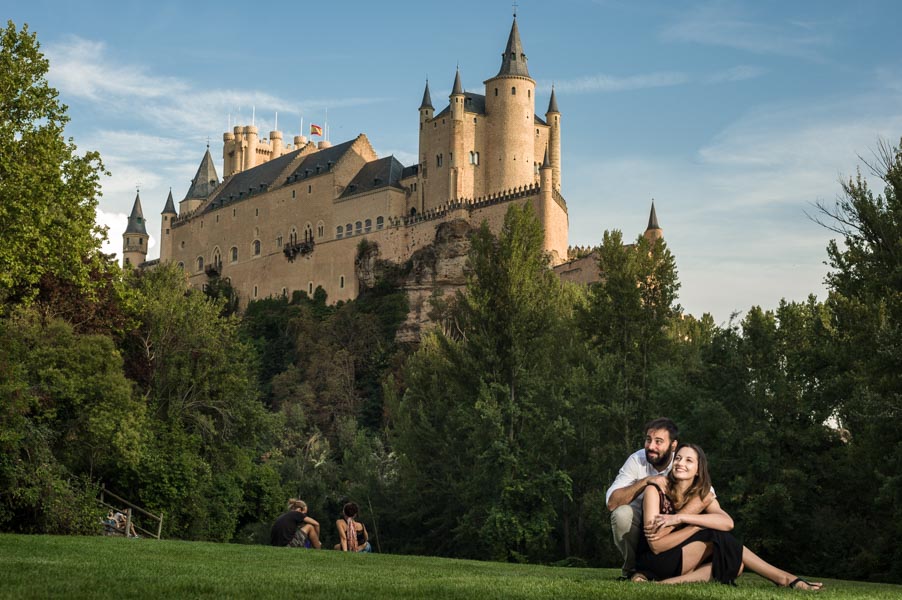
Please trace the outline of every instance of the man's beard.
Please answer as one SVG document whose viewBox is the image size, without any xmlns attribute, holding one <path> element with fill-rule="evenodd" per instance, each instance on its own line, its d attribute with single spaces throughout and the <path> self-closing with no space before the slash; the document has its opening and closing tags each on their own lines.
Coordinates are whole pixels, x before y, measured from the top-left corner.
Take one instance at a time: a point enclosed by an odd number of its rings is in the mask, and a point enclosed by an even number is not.
<svg viewBox="0 0 902 600">
<path fill-rule="evenodd" d="M 662 454 L 658 459 L 654 460 L 650 457 L 649 450 L 645 449 L 646 458 L 647 462 L 660 471 L 668 465 L 671 459 L 672 455 L 671 449 L 668 447 L 667 451 Z"/>
</svg>

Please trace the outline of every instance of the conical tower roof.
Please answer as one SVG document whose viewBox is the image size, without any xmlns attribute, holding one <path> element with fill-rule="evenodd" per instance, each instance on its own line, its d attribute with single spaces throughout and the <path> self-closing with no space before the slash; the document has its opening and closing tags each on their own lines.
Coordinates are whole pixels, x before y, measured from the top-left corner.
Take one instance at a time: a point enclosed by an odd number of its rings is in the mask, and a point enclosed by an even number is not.
<svg viewBox="0 0 902 600">
<path fill-rule="evenodd" d="M 136 234 L 142 234 L 147 235 L 139 193 L 136 196 L 132 210 L 128 220 L 128 224 L 125 233 Z"/>
<path fill-rule="evenodd" d="M 452 90 L 451 95 L 463 95 L 463 89 L 461 83 L 459 67 L 456 71 L 455 79 Z"/>
<path fill-rule="evenodd" d="M 434 109 L 432 104 L 430 91 L 428 81 L 427 79 L 426 83 L 422 101 L 419 109 Z"/>
<path fill-rule="evenodd" d="M 502 63 L 501 68 L 496 77 L 507 76 L 519 76 L 530 77 L 527 66 L 527 58 L 524 52 L 520 38 L 516 17 L 514 18 L 506 48 L 502 58 Z"/>
<path fill-rule="evenodd" d="M 219 183 L 218 177 L 213 160 L 208 147 L 184 200 L 193 199 L 205 199 L 209 196 Z"/>
<path fill-rule="evenodd" d="M 549 104 L 546 113 L 559 113 L 559 111 L 554 87 L 552 86 L 551 94 Z"/>
<path fill-rule="evenodd" d="M 654 202 L 652 199 L 652 202 L 649 220 L 647 230 L 661 229 L 658 223 Z"/>
<path fill-rule="evenodd" d="M 174 204 L 171 187 L 163 210 L 160 214 L 177 214 Z"/>
<path fill-rule="evenodd" d="M 542 168 L 550 168 L 551 166 L 549 155 L 549 149 L 547 145 L 546 144 L 543 161 Z"/>
</svg>

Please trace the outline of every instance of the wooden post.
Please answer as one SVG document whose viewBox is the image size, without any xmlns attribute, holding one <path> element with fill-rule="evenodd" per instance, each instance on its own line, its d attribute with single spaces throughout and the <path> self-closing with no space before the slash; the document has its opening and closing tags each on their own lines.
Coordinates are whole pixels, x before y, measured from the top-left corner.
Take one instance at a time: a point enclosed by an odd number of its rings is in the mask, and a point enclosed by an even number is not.
<svg viewBox="0 0 902 600">
<path fill-rule="evenodd" d="M 159 520 L 158 518 L 157 539 L 161 539 L 161 534 L 163 518 L 164 515 L 163 511 L 160 511 Z"/>
<path fill-rule="evenodd" d="M 132 520 L 132 510 L 130 507 L 126 509 L 126 520 L 125 533 L 125 537 L 130 537 L 130 532 Z"/>
</svg>

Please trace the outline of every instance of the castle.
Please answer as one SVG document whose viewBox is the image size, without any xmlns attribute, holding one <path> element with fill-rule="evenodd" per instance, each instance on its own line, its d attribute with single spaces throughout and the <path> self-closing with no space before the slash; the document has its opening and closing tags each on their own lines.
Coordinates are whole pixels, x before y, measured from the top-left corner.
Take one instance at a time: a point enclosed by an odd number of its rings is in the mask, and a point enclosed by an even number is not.
<svg viewBox="0 0 902 600">
<path fill-rule="evenodd" d="M 428 81 L 418 110 L 419 138 L 418 164 L 404 167 L 394 156 L 378 158 L 365 134 L 336 145 L 296 136 L 285 146 L 281 131 L 273 131 L 262 141 L 255 125 L 238 126 L 223 135 L 223 180 L 218 177 L 208 147 L 190 187 L 177 212 L 171 191 L 162 212 L 159 261 L 180 264 L 192 286 L 201 287 L 213 277 L 227 279 L 243 301 L 304 291 L 311 295 L 321 285 L 331 302 L 356 298 L 360 283 L 355 273 L 355 257 L 362 238 L 376 243 L 381 258 L 400 263 L 433 241 L 440 224 L 460 219 L 477 226 L 486 220 L 493 231 L 499 230 L 510 203 L 531 204 L 545 230 L 544 247 L 555 266 L 568 261 L 568 211 L 561 190 L 561 116 L 553 88 L 543 117 L 535 113 L 536 83 L 530 76 L 515 16 L 498 73 L 484 82 L 485 94 L 464 91 L 459 68 L 446 106 L 437 112 L 433 106 Z M 146 259 L 148 237 L 138 196 L 122 239 L 125 265 L 152 266 Z"/>
</svg>

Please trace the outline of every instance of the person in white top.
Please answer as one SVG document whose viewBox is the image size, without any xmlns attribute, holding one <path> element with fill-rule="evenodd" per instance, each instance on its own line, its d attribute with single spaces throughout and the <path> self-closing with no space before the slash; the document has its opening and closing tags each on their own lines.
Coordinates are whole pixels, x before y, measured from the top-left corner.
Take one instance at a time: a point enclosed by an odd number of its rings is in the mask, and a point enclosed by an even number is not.
<svg viewBox="0 0 902 600">
<path fill-rule="evenodd" d="M 664 486 L 666 477 L 672 466 L 673 455 L 678 443 L 679 431 L 675 423 L 669 418 L 661 417 L 648 422 L 644 428 L 646 433 L 644 447 L 628 457 L 606 494 L 607 507 L 611 512 L 611 525 L 615 544 L 623 555 L 622 578 L 629 578 L 635 570 L 636 552 L 642 528 L 642 503 L 645 487 L 650 484 Z M 696 499 L 689 502 L 679 513 L 696 514 L 701 513 L 705 506 L 701 500 Z"/>
</svg>

